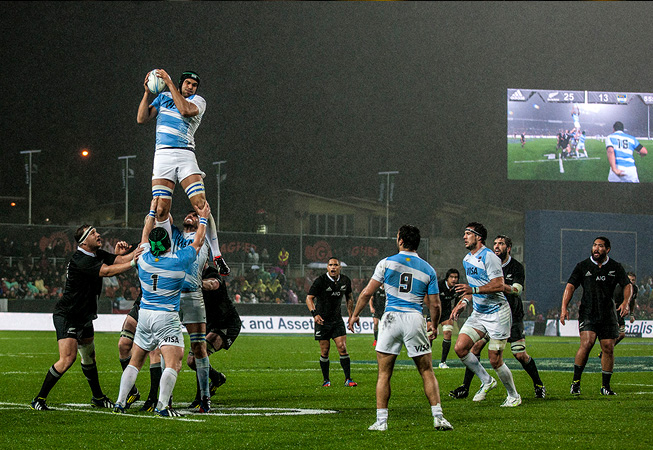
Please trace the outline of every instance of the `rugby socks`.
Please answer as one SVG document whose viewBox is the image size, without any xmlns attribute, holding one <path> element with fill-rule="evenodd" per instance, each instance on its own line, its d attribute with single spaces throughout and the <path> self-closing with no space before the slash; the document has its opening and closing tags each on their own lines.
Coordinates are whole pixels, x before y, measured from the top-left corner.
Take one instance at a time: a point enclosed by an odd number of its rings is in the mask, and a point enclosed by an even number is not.
<svg viewBox="0 0 653 450">
<path fill-rule="evenodd" d="M 51 390 L 54 386 L 59 380 L 63 374 L 58 372 L 54 367 L 53 364 L 48 371 L 46 375 L 45 379 L 39 392 L 37 396 L 41 398 L 46 398 Z"/>
<path fill-rule="evenodd" d="M 209 386 L 209 360 L 208 356 L 204 358 L 195 358 L 197 378 L 202 397 L 210 397 Z"/>
<path fill-rule="evenodd" d="M 495 369 L 495 371 L 499 378 L 506 388 L 507 392 L 510 397 L 517 397 L 518 395 L 514 382 L 512 374 L 510 370 L 504 362 L 502 365 Z"/>
<path fill-rule="evenodd" d="M 340 355 L 340 363 L 344 373 L 346 381 L 351 379 L 350 372 L 350 358 L 348 354 L 344 355 Z"/>
<path fill-rule="evenodd" d="M 469 390 L 474 376 L 474 372 L 468 368 L 466 368 L 464 376 L 463 385 L 467 390 Z"/>
<path fill-rule="evenodd" d="M 482 365 L 480 363 L 479 359 L 474 354 L 470 352 L 465 356 L 460 359 L 463 364 L 468 368 L 477 376 L 478 376 L 482 383 L 486 384 L 491 382 L 492 378 Z"/>
<path fill-rule="evenodd" d="M 442 351 L 441 362 L 444 363 L 446 362 L 451 346 L 451 340 L 449 339 L 450 340 L 443 339 L 442 346 Z"/>
<path fill-rule="evenodd" d="M 522 366 L 531 378 L 534 385 L 542 386 L 543 384 L 540 378 L 538 368 L 537 370 L 536 364 L 533 358 L 531 357 L 528 363 L 522 363 Z"/>
<path fill-rule="evenodd" d="M 177 378 L 177 373 L 174 369 L 170 368 L 166 368 L 163 372 L 161 376 L 160 383 L 160 392 L 157 405 L 157 409 L 161 410 L 165 408 L 169 403 Z"/>
<path fill-rule="evenodd" d="M 374 329 L 373 333 L 374 335 L 374 340 L 376 341 L 378 338 L 378 329 Z"/>
<path fill-rule="evenodd" d="M 581 377 L 584 370 L 585 366 L 579 366 L 575 364 L 574 365 L 574 376 L 572 381 L 580 383 Z"/>
<path fill-rule="evenodd" d="M 442 418 L 443 418 L 443 414 L 441 404 L 439 403 L 435 405 L 433 405 L 432 404 L 431 409 L 432 415 L 433 417 Z"/>
<path fill-rule="evenodd" d="M 129 364 L 129 363 L 131 359 L 131 354 L 129 357 L 125 358 L 121 358 L 119 359 L 123 372 Z"/>
<path fill-rule="evenodd" d="M 98 398 L 102 398 L 104 395 L 100 386 L 99 382 L 99 378 L 96 363 L 86 365 L 81 363 L 82 371 L 86 378 L 92 391 L 93 397 Z"/>
<path fill-rule="evenodd" d="M 132 387 L 133 387 L 139 372 L 139 371 L 135 366 L 127 365 L 123 372 L 120 383 L 119 394 L 116 403 L 118 403 L 124 407 L 126 403 L 127 398 Z"/>
<path fill-rule="evenodd" d="M 321 356 L 319 362 L 320 360 L 320 365 L 322 372 L 324 381 L 329 381 L 330 379 L 330 361 L 328 357 L 323 357 Z"/>
<path fill-rule="evenodd" d="M 217 227 L 214 219 L 212 215 L 213 214 L 209 214 L 208 220 L 209 224 L 206 231 L 206 237 L 209 243 L 213 257 L 214 258 L 220 257 L 222 256 L 219 245 L 217 233 Z"/>
<path fill-rule="evenodd" d="M 150 387 L 150 391 L 148 395 L 148 400 L 156 400 L 162 375 L 162 369 L 160 363 L 150 364 L 150 379 L 151 383 Z"/>
<path fill-rule="evenodd" d="M 602 371 L 602 387 L 606 388 L 607 390 L 611 390 L 610 385 L 611 378 L 612 374 L 612 372 Z"/>
</svg>

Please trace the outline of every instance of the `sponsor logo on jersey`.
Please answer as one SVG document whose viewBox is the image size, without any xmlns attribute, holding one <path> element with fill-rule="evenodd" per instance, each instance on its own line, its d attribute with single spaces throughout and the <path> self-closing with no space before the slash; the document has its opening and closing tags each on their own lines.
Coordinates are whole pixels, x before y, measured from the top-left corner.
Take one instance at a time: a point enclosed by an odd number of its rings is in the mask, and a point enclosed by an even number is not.
<svg viewBox="0 0 653 450">
<path fill-rule="evenodd" d="M 592 276 L 592 274 L 589 270 L 585 275 L 586 276 Z"/>
<path fill-rule="evenodd" d="M 332 288 L 330 287 L 329 286 L 326 290 L 326 292 L 332 292 Z"/>
<path fill-rule="evenodd" d="M 615 276 L 615 271 L 613 270 L 614 271 L 609 271 L 608 274 L 608 276 Z"/>
<path fill-rule="evenodd" d="M 468 267 L 466 271 L 466 274 L 469 275 L 478 275 L 478 269 L 475 267 Z"/>
<path fill-rule="evenodd" d="M 602 275 L 604 276 L 598 276 L 596 277 L 596 281 L 604 281 L 606 280 L 606 276 Z"/>
</svg>

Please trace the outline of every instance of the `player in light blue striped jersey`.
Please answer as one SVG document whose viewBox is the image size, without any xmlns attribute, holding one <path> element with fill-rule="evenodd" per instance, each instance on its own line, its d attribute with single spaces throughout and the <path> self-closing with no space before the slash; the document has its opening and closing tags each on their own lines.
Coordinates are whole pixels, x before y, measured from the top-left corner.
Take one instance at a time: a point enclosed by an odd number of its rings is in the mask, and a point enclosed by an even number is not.
<svg viewBox="0 0 653 450">
<path fill-rule="evenodd" d="M 141 245 L 146 249 L 138 263 L 139 279 L 141 284 L 142 296 L 130 363 L 125 369 L 121 379 L 119 396 L 113 411 L 122 414 L 127 396 L 134 383 L 148 353 L 158 347 L 167 365 L 161 376 L 159 397 L 155 412 L 164 417 L 180 415 L 168 405 L 184 357 L 184 343 L 179 315 L 181 289 L 187 273 L 191 270 L 205 239 L 207 220 L 210 210 L 207 201 L 201 211 L 198 228 L 193 242 L 188 246 L 176 252 L 171 251 L 172 246 L 169 233 L 162 227 L 154 227 L 155 213 L 159 199 L 154 197 L 142 234 Z"/>
<path fill-rule="evenodd" d="M 484 245 L 487 237 L 487 229 L 479 222 L 471 222 L 465 227 L 464 238 L 465 245 L 469 252 L 462 261 L 469 284 L 456 284 L 456 292 L 465 297 L 454 307 L 451 316 L 455 321 L 468 304 L 469 299 L 473 299 L 473 311 L 461 329 L 454 348 L 462 363 L 478 376 L 482 383 L 481 387 L 472 400 L 476 402 L 485 400 L 488 392 L 496 387 L 497 383 L 481 365 L 478 358 L 471 351 L 474 344 L 484 337 L 489 336 L 488 354 L 491 365 L 506 388 L 508 395 L 501 407 L 513 407 L 521 404 L 521 398 L 516 390 L 511 371 L 503 361 L 502 354 L 510 335 L 511 323 L 511 310 L 508 302 L 503 293 L 504 285 L 502 263 L 498 256 Z"/>
<path fill-rule="evenodd" d="M 407 351 L 408 356 L 412 358 L 423 380 L 424 391 L 429 401 L 434 422 L 434 427 L 438 430 L 452 430 L 452 426 L 443 416 L 440 400 L 439 386 L 433 371 L 431 352 L 431 341 L 436 337 L 441 309 L 437 276 L 436 271 L 416 253 L 421 239 L 419 229 L 409 225 L 403 225 L 399 230 L 397 237 L 398 254 L 384 259 L 379 262 L 371 279 L 359 296 L 355 309 L 350 316 L 348 327 L 354 332 L 354 325 L 360 322 L 360 314 L 377 290 L 383 285 L 386 293 L 386 302 L 385 311 L 380 322 L 376 347 L 378 366 L 378 377 L 376 391 L 377 420 L 368 430 L 383 431 L 387 430 L 388 406 L 390 395 L 390 380 L 396 359 L 404 345 Z M 427 331 L 427 325 L 422 313 L 424 303 L 429 309 L 433 324 Z"/>
<path fill-rule="evenodd" d="M 608 160 L 610 164 L 610 170 L 608 178 L 608 182 L 622 182 L 639 183 L 639 180 L 634 158 L 634 152 L 638 152 L 642 156 L 647 156 L 647 151 L 636 138 L 624 132 L 624 126 L 622 122 L 618 121 L 613 124 L 613 133 L 606 138 L 606 147 Z"/>
</svg>

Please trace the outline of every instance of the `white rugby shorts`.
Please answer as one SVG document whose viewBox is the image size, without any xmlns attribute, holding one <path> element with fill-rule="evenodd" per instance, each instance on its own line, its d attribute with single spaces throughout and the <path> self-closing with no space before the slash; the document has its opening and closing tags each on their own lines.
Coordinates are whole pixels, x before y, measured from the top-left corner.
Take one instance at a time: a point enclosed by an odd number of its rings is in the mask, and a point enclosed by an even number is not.
<svg viewBox="0 0 653 450">
<path fill-rule="evenodd" d="M 510 336 L 510 332 L 512 324 L 512 316 L 509 304 L 506 302 L 501 305 L 499 310 L 493 313 L 487 314 L 480 313 L 474 310 L 463 326 L 469 326 L 487 335 L 490 339 L 501 340 L 507 340 Z"/>
<path fill-rule="evenodd" d="M 166 179 L 176 183 L 183 180 L 191 175 L 198 174 L 204 179 L 205 173 L 200 170 L 197 161 L 195 153 L 191 150 L 179 149 L 160 149 L 155 152 L 153 167 L 152 179 Z"/>
<path fill-rule="evenodd" d="M 139 312 L 139 318 L 134 338 L 134 343 L 144 350 L 151 351 L 158 347 L 169 345 L 176 346 L 184 348 L 184 341 L 181 323 L 178 311 L 156 311 L 141 308 Z"/>
<path fill-rule="evenodd" d="M 622 168 L 620 169 L 624 174 L 621 176 L 616 175 L 611 168 L 609 171 L 608 182 L 620 182 L 639 183 L 637 168 L 634 166 L 632 167 Z"/>
<path fill-rule="evenodd" d="M 386 311 L 383 315 L 380 322 L 376 347 L 377 352 L 397 355 L 401 352 L 402 344 L 406 346 L 407 354 L 411 358 L 431 353 L 431 345 L 427 335 L 427 326 L 425 318 L 419 313 L 407 313 L 392 311 Z"/>
<path fill-rule="evenodd" d="M 182 292 L 180 296 L 180 316 L 183 324 L 206 323 L 206 312 L 202 294 L 198 291 L 193 292 Z"/>
</svg>

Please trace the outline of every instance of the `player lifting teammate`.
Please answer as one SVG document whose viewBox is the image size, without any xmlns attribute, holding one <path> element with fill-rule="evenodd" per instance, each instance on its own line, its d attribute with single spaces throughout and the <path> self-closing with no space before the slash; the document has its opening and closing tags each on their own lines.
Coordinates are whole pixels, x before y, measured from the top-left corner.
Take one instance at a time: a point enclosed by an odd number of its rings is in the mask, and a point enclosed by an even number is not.
<svg viewBox="0 0 653 450">
<path fill-rule="evenodd" d="M 171 206 L 173 189 L 178 180 L 195 208 L 201 211 L 206 201 L 203 179 L 205 175 L 199 168 L 195 154 L 194 134 L 199 126 L 206 109 L 206 101 L 196 93 L 200 83 L 200 76 L 191 70 L 182 73 L 178 86 L 175 86 L 167 72 L 162 69 L 157 69 L 157 76 L 163 79 L 169 91 L 160 93 L 150 104 L 147 83 L 148 74 L 145 78 L 144 85 L 145 91 L 138 108 L 137 121 L 141 125 L 157 117 L 156 136 L 156 146 L 153 166 L 152 185 L 153 197 L 161 198 L 156 211 L 157 225 L 166 220 Z M 215 223 L 210 215 L 207 236 L 215 262 L 222 274 L 229 274 L 230 270 L 220 252 Z"/>
</svg>

